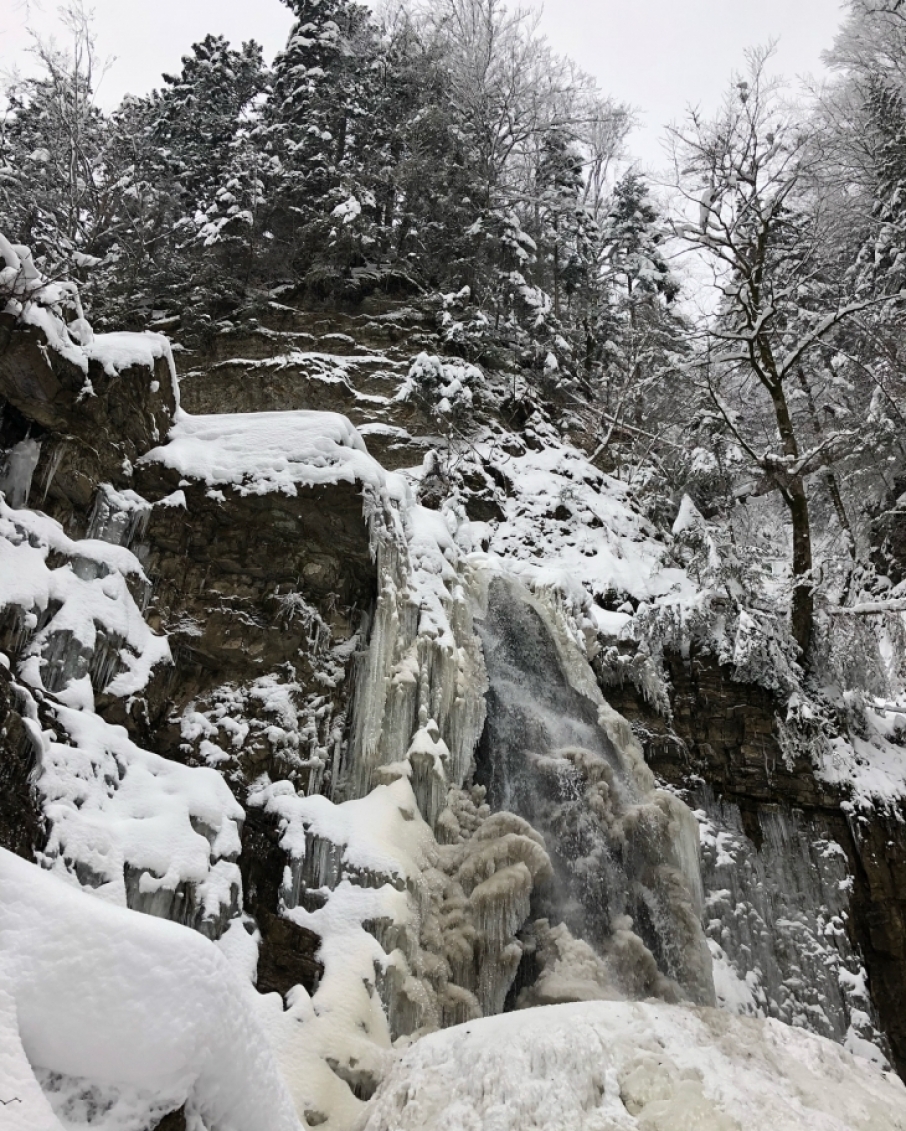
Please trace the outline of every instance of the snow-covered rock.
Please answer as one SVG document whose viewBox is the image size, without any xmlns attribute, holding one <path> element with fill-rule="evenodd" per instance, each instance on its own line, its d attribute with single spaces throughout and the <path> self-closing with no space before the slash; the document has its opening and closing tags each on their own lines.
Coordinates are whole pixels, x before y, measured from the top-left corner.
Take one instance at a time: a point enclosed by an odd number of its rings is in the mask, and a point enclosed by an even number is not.
<svg viewBox="0 0 906 1131">
<path fill-rule="evenodd" d="M 299 1131 L 300 1126 L 245 988 L 216 946 L 195 932 L 152 916 L 140 915 L 87 896 L 32 865 L 0 849 L 0 1101 L 0 1123 L 6 1131 L 60 1131 L 73 1126 L 64 1112 L 54 1112 L 54 1097 L 94 1106 L 105 1131 L 141 1131 L 184 1104 L 211 1131 Z"/>
<path fill-rule="evenodd" d="M 647 1003 L 595 1002 L 532 1009 L 471 1022 L 425 1038 L 400 1054 L 374 1101 L 364 1131 L 548 1131 L 745 1131 L 766 1126 L 776 1131 L 902 1131 L 906 1126 L 906 1089 L 898 1078 L 878 1073 L 831 1042 L 780 1023 L 737 1018 L 709 1009 L 691 1009 Z"/>
</svg>

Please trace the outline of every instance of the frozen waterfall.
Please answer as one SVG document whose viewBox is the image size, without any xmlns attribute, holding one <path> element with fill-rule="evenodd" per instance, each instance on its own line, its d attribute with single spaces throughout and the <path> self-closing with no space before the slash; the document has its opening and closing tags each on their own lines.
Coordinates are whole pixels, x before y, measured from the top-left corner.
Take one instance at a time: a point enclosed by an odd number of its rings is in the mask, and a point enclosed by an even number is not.
<svg viewBox="0 0 906 1131">
<path fill-rule="evenodd" d="M 518 1005 L 588 996 L 688 998 L 705 1004 L 714 1000 L 710 963 L 700 922 L 701 902 L 697 831 L 691 812 L 674 796 L 656 789 L 627 726 L 615 728 L 576 643 L 557 621 L 556 612 L 516 582 L 498 575 L 488 585 L 486 612 L 476 623 L 483 646 L 489 682 L 486 725 L 477 753 L 477 780 L 486 787 L 491 810 L 507 810 L 526 820 L 543 838 L 553 866 L 552 878 L 536 887 L 530 904 L 533 923 L 523 934 L 526 951 L 517 981 Z M 584 971 L 579 979 L 570 967 L 579 963 Z"/>
</svg>

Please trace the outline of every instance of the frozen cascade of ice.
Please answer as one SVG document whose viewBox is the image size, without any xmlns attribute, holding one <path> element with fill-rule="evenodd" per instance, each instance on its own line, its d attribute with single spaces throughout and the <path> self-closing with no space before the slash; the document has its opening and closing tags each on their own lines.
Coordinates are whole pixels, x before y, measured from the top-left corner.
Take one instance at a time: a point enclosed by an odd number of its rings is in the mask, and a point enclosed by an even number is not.
<svg viewBox="0 0 906 1131">
<path fill-rule="evenodd" d="M 852 1052 L 883 1064 L 885 1042 L 878 1030 L 868 992 L 865 971 L 846 930 L 851 882 L 848 860 L 842 848 L 795 810 L 763 809 L 759 811 L 761 844 L 757 847 L 745 833 L 738 808 L 702 790 L 696 813 L 702 827 L 702 871 L 706 897 L 706 931 L 714 960 L 715 984 L 719 1005 L 740 1014 L 775 1018 L 840 1042 Z"/>
<path fill-rule="evenodd" d="M 355 693 L 348 758 L 335 779 L 334 800 L 361 797 L 387 777 L 382 768 L 403 763 L 412 754 L 413 783 L 423 812 L 432 824 L 441 809 L 448 785 L 460 786 L 468 772 L 474 748 L 484 721 L 484 668 L 467 593 L 471 567 L 460 562 L 458 551 L 441 515 L 412 504 L 396 514 L 376 501 L 368 508 L 374 552 L 378 563 L 379 593 L 369 633 L 369 647 L 356 658 Z M 443 740 L 443 762 L 432 757 L 429 764 L 418 750 L 410 750 L 414 734 L 431 720 Z"/>
<path fill-rule="evenodd" d="M 0 488 L 9 504 L 15 508 L 27 505 L 34 472 L 40 458 L 41 441 L 26 437 L 7 450 L 0 473 Z"/>
<path fill-rule="evenodd" d="M 534 892 L 531 908 L 546 945 L 527 932 L 530 954 L 534 943 L 535 971 L 523 970 L 521 980 L 529 986 L 547 959 L 566 964 L 582 939 L 598 955 L 597 995 L 685 997 L 704 1004 L 713 1001 L 711 964 L 700 922 L 701 902 L 697 832 L 691 812 L 673 796 L 657 790 L 625 723 L 621 734 L 591 680 L 582 678 L 583 656 L 548 608 L 518 583 L 498 575 L 488 585 L 486 614 L 477 622 L 489 678 L 487 722 L 478 751 L 478 779 L 487 789 L 491 808 L 510 811 L 525 819 L 542 837 L 553 864 L 553 877 Z M 558 924 L 556 954 L 551 951 L 551 923 Z M 522 1001 L 534 1001 L 529 987 Z M 588 964 L 587 945 L 581 957 Z"/>
</svg>

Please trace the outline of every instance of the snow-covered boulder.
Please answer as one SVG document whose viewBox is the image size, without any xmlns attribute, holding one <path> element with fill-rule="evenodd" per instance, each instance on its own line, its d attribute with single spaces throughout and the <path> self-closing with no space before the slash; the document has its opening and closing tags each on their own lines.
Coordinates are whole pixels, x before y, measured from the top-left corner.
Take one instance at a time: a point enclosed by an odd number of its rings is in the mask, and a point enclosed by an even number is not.
<svg viewBox="0 0 906 1131">
<path fill-rule="evenodd" d="M 426 1037 L 402 1053 L 375 1098 L 364 1131 L 570 1131 L 734 1131 L 769 1128 L 775 1131 L 902 1131 L 906 1126 L 906 1089 L 898 1078 L 881 1074 L 827 1040 L 778 1022 L 737 1018 L 711 1009 L 691 1009 L 650 1003 L 596 1002 L 538 1008 L 475 1021 Z"/>
<path fill-rule="evenodd" d="M 58 1097 L 90 1104 L 105 1113 L 103 1126 L 121 1131 L 141 1131 L 182 1105 L 201 1118 L 207 1131 L 299 1131 L 301 1126 L 253 1010 L 250 994 L 216 946 L 195 932 L 166 921 L 113 906 L 81 892 L 10 853 L 0 849 L 0 1101 L 0 1123 L 5 1131 L 60 1131 L 68 1125 L 64 1113 L 54 1111 Z"/>
</svg>

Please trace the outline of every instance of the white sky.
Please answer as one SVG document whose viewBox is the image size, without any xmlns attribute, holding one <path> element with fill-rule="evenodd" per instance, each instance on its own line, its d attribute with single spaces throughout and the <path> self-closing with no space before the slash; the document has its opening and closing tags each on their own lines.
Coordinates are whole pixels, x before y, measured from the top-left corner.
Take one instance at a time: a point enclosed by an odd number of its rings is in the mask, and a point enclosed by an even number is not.
<svg viewBox="0 0 906 1131">
<path fill-rule="evenodd" d="M 541 27 L 557 50 L 570 56 L 598 79 L 603 91 L 632 104 L 642 114 L 642 127 L 630 142 L 633 152 L 649 167 L 661 164 L 659 141 L 666 123 L 681 117 L 687 104 L 699 105 L 705 110 L 716 107 L 731 71 L 742 64 L 744 50 L 773 38 L 780 40 L 774 70 L 789 77 L 821 74 L 820 53 L 830 46 L 842 14 L 842 0 L 547 0 Z M 254 37 L 263 45 L 268 60 L 283 46 L 291 21 L 290 11 L 276 0 L 85 0 L 94 11 L 100 55 L 116 57 L 99 94 L 104 105 L 114 105 L 125 92 L 143 93 L 160 83 L 160 73 L 178 71 L 182 53 L 209 32 L 222 34 L 235 43 Z M 0 0 L 0 72 L 14 66 L 27 69 L 28 22 L 45 34 L 55 26 L 56 0 Z"/>
</svg>

